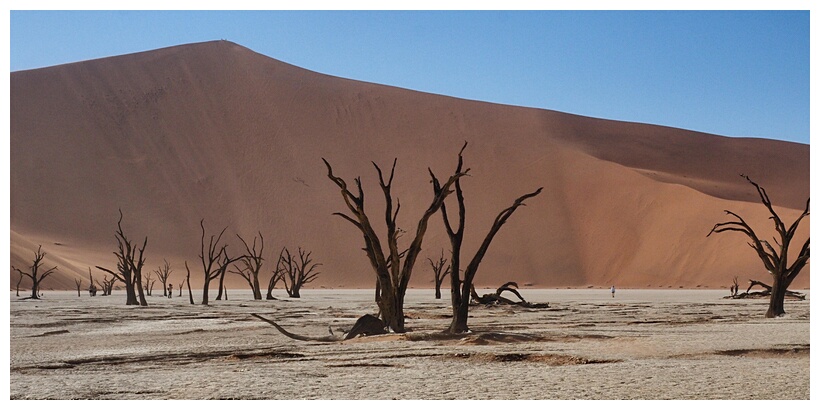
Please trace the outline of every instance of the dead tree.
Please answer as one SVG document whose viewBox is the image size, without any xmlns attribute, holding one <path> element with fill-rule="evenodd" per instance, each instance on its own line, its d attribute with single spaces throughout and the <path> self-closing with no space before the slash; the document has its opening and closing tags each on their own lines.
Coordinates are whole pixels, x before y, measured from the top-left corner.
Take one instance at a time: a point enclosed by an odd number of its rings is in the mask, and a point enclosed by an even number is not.
<svg viewBox="0 0 820 410">
<path fill-rule="evenodd" d="M 78 297 L 81 297 L 81 292 L 82 282 L 83 282 L 81 278 L 75 278 L 74 280 L 76 288 L 78 295 Z"/>
<path fill-rule="evenodd" d="M 219 277 L 223 276 L 229 264 L 233 263 L 236 259 L 230 259 L 227 255 L 226 251 L 227 245 L 219 245 L 222 236 L 227 228 L 227 226 L 222 230 L 218 236 L 211 235 L 209 241 L 206 252 L 204 219 L 200 223 L 202 232 L 201 239 L 201 251 L 199 257 L 202 263 L 204 275 L 203 295 L 201 304 L 208 305 L 209 299 L 209 286 L 211 281 Z M 222 293 L 223 287 L 220 279 L 220 294 Z"/>
<path fill-rule="evenodd" d="M 89 282 L 90 282 L 88 290 L 90 297 L 92 297 L 96 296 L 97 291 L 97 287 L 95 285 L 95 280 L 94 280 L 91 272 L 91 268 L 90 267 L 88 268 L 89 274 Z"/>
<path fill-rule="evenodd" d="M 98 282 L 97 283 L 103 291 L 103 296 L 108 296 L 112 294 L 113 288 L 118 279 L 115 277 L 110 278 L 109 280 L 107 275 L 104 276 L 102 283 Z"/>
<path fill-rule="evenodd" d="M 385 326 L 394 331 L 403 333 L 405 329 L 404 323 L 403 302 L 412 271 L 421 249 L 423 238 L 428 226 L 428 220 L 441 206 L 447 196 L 452 192 L 449 188 L 464 174 L 458 173 L 453 175 L 440 187 L 435 187 L 433 198 L 428 208 L 419 220 L 414 237 L 406 250 L 400 252 L 398 241 L 400 234 L 397 224 L 397 218 L 401 203 L 396 199 L 396 206 L 393 210 L 394 199 L 391 190 L 396 163 L 395 159 L 390 174 L 386 180 L 380 168 L 373 162 L 379 177 L 379 183 L 385 199 L 385 221 L 387 229 L 386 243 L 384 245 L 372 226 L 364 208 L 365 199 L 360 176 L 354 179 L 357 195 L 350 191 L 346 182 L 341 178 L 334 175 L 331 165 L 323 158 L 328 171 L 328 178 L 340 188 L 343 201 L 352 216 L 344 213 L 334 213 L 352 224 L 364 235 L 364 250 L 377 278 L 377 302 L 379 309 L 379 315 Z M 403 262 L 401 256 L 404 252 Z"/>
<path fill-rule="evenodd" d="M 441 285 L 446 276 L 450 273 L 450 266 L 446 264 L 448 259 L 444 258 L 443 249 L 439 260 L 435 262 L 429 258 L 427 259 L 433 269 L 435 286 L 435 299 L 441 299 Z"/>
<path fill-rule="evenodd" d="M 20 285 L 24 276 L 23 274 L 19 274 L 18 280 L 16 286 L 16 296 L 19 297 L 19 291 Z"/>
<path fill-rule="evenodd" d="M 272 271 L 272 275 L 269 281 L 268 286 L 266 297 L 266 300 L 277 300 L 272 294 L 273 289 L 274 289 L 278 282 L 284 280 L 285 273 L 285 269 L 282 264 L 284 253 L 285 247 L 280 252 L 279 256 L 277 260 L 277 264 L 276 269 Z"/>
<path fill-rule="evenodd" d="M 185 283 L 187 283 L 187 287 L 189 296 L 190 304 L 193 305 L 195 304 L 194 300 L 190 283 L 190 270 L 187 264 L 187 261 L 185 261 L 185 266 L 187 274 Z M 180 284 L 180 298 L 182 295 L 182 284 Z"/>
<path fill-rule="evenodd" d="M 259 233 L 259 250 L 257 250 L 257 239 L 255 236 L 251 247 L 238 233 L 237 236 L 246 248 L 246 254 L 239 258 L 240 266 L 239 268 L 231 272 L 239 275 L 245 279 L 249 285 L 253 293 L 254 300 L 261 300 L 262 298 L 258 276 L 260 272 L 264 260 L 262 254 L 264 247 L 264 239 L 260 231 Z"/>
<path fill-rule="evenodd" d="M 169 297 L 167 283 L 170 275 L 172 271 L 170 264 L 165 258 L 164 261 L 164 265 L 159 267 L 154 272 L 157 276 L 158 280 L 161 282 L 163 289 L 163 296 Z"/>
<path fill-rule="evenodd" d="M 280 256 L 281 268 L 280 272 L 284 273 L 282 281 L 283 281 L 286 291 L 291 298 L 300 298 L 300 290 L 302 286 L 315 280 L 321 272 L 314 270 L 322 264 L 313 262 L 311 255 L 312 252 L 308 252 L 300 247 L 297 249 L 298 255 L 292 255 L 286 247 L 284 250 L 284 255 Z"/>
<path fill-rule="evenodd" d="M 149 272 L 146 276 L 145 280 L 144 281 L 144 289 L 147 296 L 151 296 L 152 294 L 154 284 L 155 286 L 156 279 L 153 279 L 153 272 Z"/>
<path fill-rule="evenodd" d="M 733 216 L 737 220 L 716 224 L 706 237 L 714 233 L 719 233 L 729 231 L 735 231 L 743 233 L 751 240 L 748 244 L 757 254 L 766 269 L 772 276 L 773 282 L 769 306 L 764 317 L 771 318 L 785 314 L 784 305 L 785 296 L 788 288 L 792 282 L 808 262 L 810 255 L 810 238 L 807 238 L 794 261 L 789 266 L 788 259 L 788 254 L 792 240 L 802 219 L 809 215 L 809 200 L 807 200 L 805 209 L 799 217 L 787 228 L 783 221 L 775 211 L 765 189 L 753 181 L 747 175 L 741 175 L 756 188 L 762 202 L 766 207 L 771 215 L 770 219 L 774 222 L 776 232 L 780 235 L 780 239 L 774 238 L 775 243 L 780 250 L 776 250 L 767 240 L 761 240 L 755 232 L 742 217 L 731 211 L 725 210 L 726 214 Z"/>
<path fill-rule="evenodd" d="M 235 262 L 238 259 L 232 259 L 228 257 L 227 252 L 225 252 L 222 260 L 218 268 L 219 271 L 218 292 L 216 300 L 223 300 L 223 296 L 226 301 L 227 299 L 227 291 L 224 285 L 224 279 L 227 272 L 231 263 Z"/>
<path fill-rule="evenodd" d="M 502 226 L 518 207 L 524 205 L 524 200 L 539 195 L 543 188 L 539 188 L 535 191 L 521 196 L 515 200 L 511 206 L 503 210 L 498 214 L 485 238 L 464 271 L 464 277 L 462 281 L 460 268 L 461 258 L 461 248 L 464 236 L 465 208 L 463 193 L 459 179 L 455 183 L 456 198 L 458 205 L 458 222 L 454 231 L 448 216 L 446 204 L 442 204 L 441 211 L 445 227 L 450 240 L 452 249 L 450 266 L 451 270 L 451 300 L 453 312 L 452 321 L 447 331 L 451 333 L 463 333 L 469 331 L 467 323 L 470 300 L 470 293 L 477 270 L 492 241 Z M 455 172 L 456 176 L 462 172 L 463 162 L 463 152 L 467 145 L 466 141 L 458 155 L 458 164 Z M 430 174 L 433 179 L 434 191 L 439 190 L 439 182 L 431 170 Z"/>
<path fill-rule="evenodd" d="M 141 272 L 145 262 L 144 251 L 147 244 L 147 236 L 142 246 L 139 250 L 126 236 L 123 231 L 121 224 L 123 217 L 122 211 L 119 210 L 120 217 L 117 224 L 118 230 L 114 233 L 118 244 L 118 250 L 112 253 L 118 258 L 117 272 L 99 266 L 95 266 L 99 269 L 112 275 L 118 280 L 124 283 L 126 291 L 126 305 L 133 305 L 148 306 L 143 290 L 142 277 Z"/>
<path fill-rule="evenodd" d="M 25 272 L 13 266 L 11 267 L 22 276 L 26 276 L 32 280 L 31 293 L 30 299 L 39 299 L 39 289 L 43 280 L 45 279 L 53 273 L 57 271 L 57 266 L 51 268 L 44 271 L 41 271 L 43 260 L 47 253 L 42 250 L 42 246 L 38 244 L 38 248 L 35 252 L 32 266 L 29 268 L 29 272 Z"/>
<path fill-rule="evenodd" d="M 179 297 L 182 297 L 183 287 L 185 284 L 187 280 L 184 280 L 180 283 L 179 288 Z"/>
</svg>

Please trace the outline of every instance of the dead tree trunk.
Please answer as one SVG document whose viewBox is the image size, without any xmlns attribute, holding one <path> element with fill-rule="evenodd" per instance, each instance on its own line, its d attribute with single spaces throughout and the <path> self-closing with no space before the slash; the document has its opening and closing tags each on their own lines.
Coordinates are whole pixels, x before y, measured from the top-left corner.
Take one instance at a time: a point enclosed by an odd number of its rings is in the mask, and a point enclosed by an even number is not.
<svg viewBox="0 0 820 410">
<path fill-rule="evenodd" d="M 74 280 L 78 296 L 79 297 L 81 297 L 81 291 L 82 283 L 82 279 L 79 279 L 75 278 Z"/>
<path fill-rule="evenodd" d="M 24 274 L 20 274 L 16 285 L 16 296 L 19 297 L 19 291 L 20 285 L 24 276 L 22 275 Z"/>
<path fill-rule="evenodd" d="M 118 244 L 118 250 L 113 253 L 118 258 L 117 268 L 117 272 L 98 266 L 97 268 L 113 275 L 115 279 L 124 283 L 126 291 L 126 305 L 133 305 L 148 306 L 142 287 L 142 279 L 141 272 L 145 262 L 144 251 L 147 244 L 147 236 L 142 246 L 139 250 L 124 234 L 121 224 L 123 217 L 122 211 L 120 210 L 120 217 L 117 224 L 118 230 L 114 233 Z"/>
<path fill-rule="evenodd" d="M 169 277 L 172 271 L 170 264 L 165 258 L 164 261 L 164 265 L 159 267 L 154 272 L 157 276 L 158 280 L 161 282 L 163 289 L 163 296 L 168 297 L 172 296 L 168 294 L 168 283 Z"/>
<path fill-rule="evenodd" d="M 387 248 L 386 252 L 381 240 L 374 230 L 364 209 L 364 194 L 359 176 L 354 179 L 358 194 L 352 193 L 343 179 L 334 175 L 331 165 L 323 158 L 328 171 L 328 178 L 340 188 L 343 201 L 352 216 L 342 213 L 334 213 L 352 224 L 363 234 L 365 246 L 364 250 L 377 278 L 379 315 L 385 326 L 394 331 L 403 333 L 405 329 L 403 309 L 404 296 L 416 261 L 420 252 L 424 235 L 427 229 L 429 219 L 441 206 L 446 197 L 451 193 L 450 188 L 463 174 L 452 175 L 442 187 L 435 187 L 431 204 L 419 220 L 413 240 L 405 251 L 399 251 L 398 240 L 401 234 L 396 224 L 400 203 L 396 200 L 395 212 L 393 208 L 394 200 L 391 189 L 396 163 L 395 159 L 389 176 L 386 181 L 380 167 L 373 163 L 379 177 L 379 183 L 385 199 L 385 220 L 387 229 L 386 244 Z"/>
<path fill-rule="evenodd" d="M 747 175 L 741 175 L 756 188 L 762 202 L 766 207 L 771 215 L 770 219 L 774 221 L 776 231 L 780 237 L 779 241 L 775 237 L 775 243 L 779 248 L 779 252 L 768 241 L 760 240 L 754 231 L 743 218 L 733 212 L 726 210 L 725 213 L 734 217 L 737 220 L 716 224 L 709 233 L 707 237 L 713 233 L 719 233 L 727 231 L 735 231 L 743 233 L 751 239 L 749 246 L 753 248 L 769 273 L 772 275 L 773 281 L 770 303 L 765 317 L 770 318 L 785 315 L 784 304 L 785 297 L 788 287 L 808 262 L 810 255 L 810 238 L 807 238 L 800 250 L 797 257 L 790 266 L 788 262 L 788 252 L 793 238 L 802 219 L 809 215 L 809 199 L 804 210 L 788 229 L 774 209 L 765 189 L 753 181 Z"/>
<path fill-rule="evenodd" d="M 447 264 L 447 260 L 448 259 L 444 258 L 443 249 L 439 260 L 435 262 L 429 258 L 427 259 L 431 266 L 433 270 L 434 275 L 435 291 L 435 299 L 441 299 L 441 285 L 446 276 L 450 273 L 451 267 L 448 265 L 445 270 L 445 265 Z"/>
<path fill-rule="evenodd" d="M 461 259 L 461 249 L 464 233 L 465 214 L 466 210 L 460 180 L 456 180 L 455 189 L 458 206 L 458 223 L 454 231 L 448 216 L 446 204 L 442 204 L 441 211 L 446 230 L 450 239 L 452 249 L 451 264 L 451 300 L 453 311 L 453 319 L 447 331 L 451 333 L 463 333 L 469 330 L 467 323 L 470 300 L 470 293 L 477 270 L 492 241 L 502 226 L 518 207 L 524 205 L 524 200 L 539 195 L 543 188 L 539 188 L 534 192 L 523 195 L 515 200 L 513 204 L 499 213 L 484 240 L 464 271 L 464 280 L 461 279 L 460 265 Z M 467 145 L 466 141 L 459 154 L 457 167 L 455 173 L 459 175 L 463 166 L 463 152 Z M 434 189 L 438 188 L 439 182 L 431 171 L 431 176 L 433 180 Z"/>
<path fill-rule="evenodd" d="M 186 279 L 187 287 L 189 296 L 190 304 L 193 305 L 195 304 L 191 288 L 190 281 L 190 270 L 187 264 L 187 261 L 185 261 L 186 273 L 187 271 Z M 180 298 L 182 295 L 182 284 L 180 284 Z"/>
<path fill-rule="evenodd" d="M 239 258 L 240 266 L 237 270 L 231 272 L 239 275 L 245 279 L 252 291 L 254 300 L 261 300 L 262 298 L 258 276 L 261 270 L 263 260 L 262 253 L 264 249 L 264 239 L 260 231 L 259 233 L 260 243 L 260 249 L 257 252 L 257 240 L 255 236 L 251 247 L 238 233 L 237 236 L 246 248 L 246 254 Z M 269 295 L 272 288 L 269 288 Z"/>
<path fill-rule="evenodd" d="M 283 281 L 286 291 L 291 298 L 300 298 L 300 290 L 302 286 L 313 281 L 321 272 L 314 270 L 322 264 L 313 262 L 311 256 L 312 252 L 308 252 L 300 247 L 298 249 L 298 255 L 291 255 L 287 248 L 284 249 L 284 255 L 280 256 L 280 261 L 281 270 L 284 274 Z"/>
<path fill-rule="evenodd" d="M 38 248 L 35 252 L 32 266 L 29 268 L 29 272 L 25 272 L 17 268 L 12 265 L 12 269 L 18 272 L 21 276 L 25 276 L 30 278 L 32 282 L 31 291 L 31 299 L 39 299 L 40 297 L 39 289 L 42 282 L 45 279 L 53 273 L 57 271 L 57 266 L 54 267 L 42 272 L 40 270 L 44 257 L 48 254 L 42 250 L 42 246 L 38 244 Z"/>
<path fill-rule="evenodd" d="M 208 305 L 209 299 L 209 288 L 210 282 L 218 277 L 222 277 L 229 265 L 235 261 L 235 259 L 231 259 L 227 256 L 226 245 L 219 246 L 219 242 L 227 227 L 224 228 L 216 238 L 211 234 L 206 253 L 205 237 L 204 218 L 200 223 L 202 232 L 201 239 L 201 252 L 199 256 L 202 263 L 204 275 L 204 280 L 202 302 L 203 305 Z M 220 279 L 220 295 L 223 290 L 222 282 Z"/>
</svg>

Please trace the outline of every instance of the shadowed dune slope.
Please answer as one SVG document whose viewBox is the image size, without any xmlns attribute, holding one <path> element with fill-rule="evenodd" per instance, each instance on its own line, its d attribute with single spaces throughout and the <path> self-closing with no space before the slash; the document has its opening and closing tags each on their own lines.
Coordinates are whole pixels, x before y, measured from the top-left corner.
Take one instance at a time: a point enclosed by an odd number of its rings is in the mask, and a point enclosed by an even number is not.
<svg viewBox="0 0 820 410">
<path fill-rule="evenodd" d="M 465 164 L 472 170 L 463 183 L 467 205 L 465 258 L 470 258 L 498 212 L 520 195 L 543 186 L 545 191 L 517 211 L 497 236 L 478 272 L 478 285 L 496 286 L 511 279 L 523 286 L 728 287 L 733 277 L 769 280 L 742 234 L 706 235 L 715 223 L 725 221 L 724 208 L 740 213 L 761 232 L 774 233 L 752 186 L 737 175 L 747 173 L 766 188 L 787 223 L 798 217 L 809 195 L 809 146 L 761 139 L 728 138 L 665 127 L 595 119 L 551 111 L 477 102 L 332 77 L 289 65 L 221 40 L 11 74 L 11 262 L 26 267 L 39 243 L 63 272 L 44 284 L 45 288 L 72 288 L 75 274 L 87 278 L 89 265 L 113 266 L 118 208 L 123 209 L 125 233 L 136 243 L 148 236 L 147 269 L 156 269 L 165 257 L 172 262 L 174 287 L 184 278 L 183 260 L 189 261 L 195 286 L 201 281 L 199 221 L 204 218 L 208 236 L 225 228 L 231 255 L 244 250 L 235 234 L 251 239 L 258 230 L 264 235 L 266 265 L 261 280 L 266 283 L 281 246 L 308 248 L 322 265 L 322 275 L 310 286 L 373 287 L 374 276 L 362 250 L 363 238 L 352 225 L 331 213 L 345 210 L 338 188 L 327 177 L 322 157 L 352 186 L 354 177 L 361 176 L 371 219 L 378 225 L 383 219 L 383 199 L 371 160 L 386 168 L 398 157 L 393 191 L 401 203 L 399 222 L 408 244 L 419 217 L 430 203 L 431 189 L 428 166 L 442 179 L 455 169 L 458 150 L 466 139 Z M 432 273 L 424 258 L 437 256 L 448 244 L 439 214 L 433 217 L 410 285 L 431 287 Z M 808 268 L 794 286 L 809 286 Z M 229 275 L 230 286 L 244 286 L 238 275 Z M 809 232 L 807 220 L 800 231 L 800 246 Z"/>
</svg>

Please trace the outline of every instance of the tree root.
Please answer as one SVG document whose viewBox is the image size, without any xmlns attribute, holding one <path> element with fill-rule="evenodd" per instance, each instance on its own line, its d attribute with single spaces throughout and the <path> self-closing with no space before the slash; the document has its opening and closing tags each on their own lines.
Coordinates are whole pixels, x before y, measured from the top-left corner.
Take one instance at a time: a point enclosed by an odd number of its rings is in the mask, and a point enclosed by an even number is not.
<svg viewBox="0 0 820 410">
<path fill-rule="evenodd" d="M 292 333 L 286 330 L 273 321 L 263 317 L 255 313 L 251 313 L 251 315 L 274 326 L 279 332 L 288 337 L 295 340 L 305 341 L 336 342 L 347 340 L 360 336 L 368 336 L 388 333 L 382 320 L 373 315 L 367 314 L 359 318 L 351 329 L 343 337 L 334 335 L 331 329 L 329 328 L 331 334 L 327 336 L 305 336 Z"/>
</svg>

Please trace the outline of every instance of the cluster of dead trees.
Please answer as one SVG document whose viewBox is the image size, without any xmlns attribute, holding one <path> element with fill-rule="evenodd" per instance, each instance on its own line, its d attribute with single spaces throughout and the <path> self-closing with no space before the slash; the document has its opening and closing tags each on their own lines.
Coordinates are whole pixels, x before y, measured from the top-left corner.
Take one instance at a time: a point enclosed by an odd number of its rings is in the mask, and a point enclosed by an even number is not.
<svg viewBox="0 0 820 410">
<path fill-rule="evenodd" d="M 473 281 L 482 260 L 495 236 L 506 221 L 528 199 L 540 194 L 541 188 L 517 198 L 512 205 L 498 214 L 480 246 L 461 274 L 461 247 L 463 240 L 466 209 L 462 187 L 460 182 L 470 171 L 463 166 L 463 153 L 466 147 L 466 142 L 459 151 L 457 167 L 447 179 L 439 180 L 432 170 L 428 169 L 432 182 L 432 198 L 428 207 L 418 221 L 414 236 L 405 248 L 400 249 L 399 240 L 402 230 L 396 225 L 401 203 L 391 193 L 397 160 L 393 161 L 389 174 L 385 174 L 376 163 L 372 163 L 377 174 L 385 205 L 384 214 L 387 236 L 381 238 L 375 231 L 365 210 L 365 196 L 360 177 L 354 178 L 355 190 L 351 190 L 344 179 L 334 175 L 331 164 L 323 158 L 330 180 L 337 185 L 348 212 L 334 213 L 349 222 L 361 232 L 364 238 L 364 250 L 376 277 L 376 301 L 379 309 L 378 316 L 382 321 L 385 328 L 395 332 L 405 332 L 404 298 L 416 261 L 419 255 L 430 218 L 440 211 L 452 247 L 449 267 L 444 269 L 445 262 L 443 256 L 436 262 L 430 261 L 436 275 L 437 289 L 448 273 L 451 279 L 451 299 L 453 318 L 447 332 L 459 333 L 468 332 L 467 320 L 470 301 L 470 291 L 473 287 Z M 448 215 L 446 200 L 452 193 L 456 193 L 457 221 L 453 226 Z M 440 298 L 440 290 L 436 293 Z"/>
<path fill-rule="evenodd" d="M 116 283 L 124 284 L 127 305 L 148 306 L 146 296 L 151 296 L 157 280 L 161 283 L 164 297 L 171 297 L 173 289 L 169 285 L 172 268 L 167 260 L 157 269 L 144 275 L 145 254 L 148 238 L 144 238 L 140 247 L 126 236 L 122 226 L 123 214 L 121 210 L 115 233 L 118 248 L 113 253 L 118 258 L 115 270 L 100 266 L 95 267 L 106 273 L 101 282 L 94 278 L 89 267 L 89 295 L 95 297 L 100 289 L 103 296 L 110 295 Z M 206 242 L 205 220 L 201 220 L 201 250 L 199 256 L 202 266 L 204 281 L 201 304 L 209 305 L 211 283 L 218 279 L 218 293 L 215 300 L 227 299 L 227 291 L 223 283 L 227 272 L 239 275 L 248 282 L 255 300 L 262 300 L 259 277 L 263 264 L 264 238 L 261 233 L 250 243 L 237 234 L 246 252 L 233 257 L 228 255 L 227 246 L 222 240 L 227 227 L 217 235 L 211 235 Z M 316 279 L 321 273 L 318 269 L 322 264 L 314 261 L 311 251 L 299 247 L 294 254 L 285 246 L 280 253 L 268 284 L 267 300 L 275 300 L 271 292 L 279 282 L 283 283 L 288 296 L 299 299 L 301 288 Z M 30 298 L 39 299 L 41 282 L 57 270 L 57 266 L 43 271 L 42 264 L 46 254 L 40 245 L 34 255 L 34 261 L 28 272 L 12 266 L 20 275 L 17 285 L 17 296 L 23 277 L 29 277 L 32 282 Z M 191 305 L 195 304 L 190 283 L 191 270 L 185 260 L 186 278 L 179 286 L 179 296 L 182 296 L 183 286 L 187 285 Z M 83 283 L 82 279 L 75 279 L 76 289 L 80 297 Z"/>
</svg>

